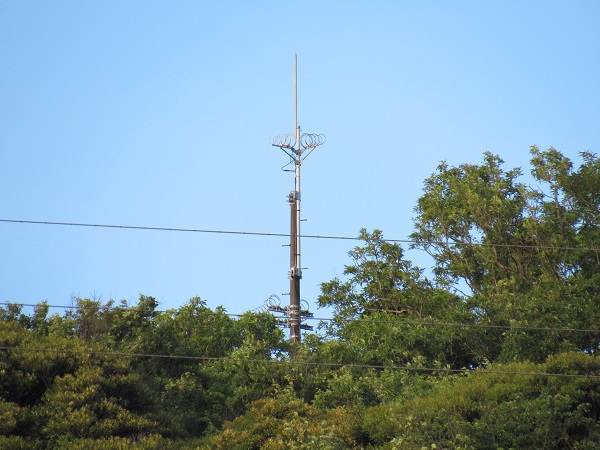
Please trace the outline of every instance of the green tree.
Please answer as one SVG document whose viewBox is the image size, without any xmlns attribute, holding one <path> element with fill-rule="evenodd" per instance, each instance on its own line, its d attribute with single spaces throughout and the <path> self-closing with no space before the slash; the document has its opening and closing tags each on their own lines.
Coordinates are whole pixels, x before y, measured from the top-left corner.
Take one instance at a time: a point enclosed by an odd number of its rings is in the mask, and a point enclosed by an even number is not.
<svg viewBox="0 0 600 450">
<path fill-rule="evenodd" d="M 226 424 L 221 434 L 206 440 L 206 444 L 202 448 L 236 450 L 281 449 L 339 449 L 358 448 L 356 439 L 357 425 L 356 418 L 350 413 L 341 409 L 335 409 L 324 413 L 298 400 L 291 400 L 287 398 L 265 398 L 252 403 L 247 413 Z"/>
<path fill-rule="evenodd" d="M 477 348 L 473 347 L 472 330 L 467 327 L 448 327 L 447 323 L 471 324 L 474 320 L 474 316 L 460 297 L 436 286 L 423 276 L 423 271 L 404 259 L 401 246 L 384 240 L 382 233 L 377 230 L 368 234 L 364 228 L 359 236 L 365 243 L 348 252 L 353 262 L 344 269 L 345 280 L 337 278 L 321 285 L 322 294 L 318 297 L 319 307 L 333 307 L 334 319 L 328 330 L 329 335 L 339 339 L 350 347 L 356 363 L 382 365 L 399 365 L 414 364 L 456 367 L 466 367 L 476 365 L 480 362 Z"/>
<path fill-rule="evenodd" d="M 531 233 L 527 233 L 527 210 L 530 203 L 537 200 L 535 193 L 516 180 L 522 175 L 521 169 L 503 170 L 504 161 L 490 153 L 485 153 L 483 165 L 463 164 L 457 167 L 450 167 L 444 162 L 439 165 L 436 172 L 424 182 L 424 193 L 418 201 L 416 208 L 415 231 L 411 236 L 416 242 L 415 246 L 428 252 L 435 259 L 437 279 L 454 286 L 460 281 L 464 282 L 473 293 L 480 294 L 496 288 L 501 284 L 512 283 L 517 290 L 533 283 L 539 278 L 541 261 L 532 245 L 536 244 Z"/>
<path fill-rule="evenodd" d="M 126 437 L 149 433 L 156 428 L 156 424 L 134 412 L 137 406 L 137 377 L 129 372 L 127 363 L 121 358 L 120 360 L 105 360 L 101 366 L 87 364 L 79 368 L 75 373 L 57 377 L 52 387 L 45 392 L 39 412 L 43 422 L 41 429 L 42 435 L 51 442 L 70 441 L 77 438 L 95 438 L 115 436 Z"/>
<path fill-rule="evenodd" d="M 498 325 L 507 327 L 503 333 L 495 333 L 483 348 L 486 359 L 543 361 L 547 355 L 572 348 L 596 352 L 600 334 L 587 332 L 551 331 L 558 329 L 593 329 L 598 322 L 600 301 L 600 255 L 597 249 L 599 244 L 600 160 L 590 153 L 583 154 L 583 164 L 575 171 L 572 161 L 554 149 L 541 152 L 534 146 L 531 150 L 532 175 L 540 186 L 536 188 L 528 186 L 518 180 L 522 173 L 520 169 L 505 170 L 499 157 L 486 152 L 482 165 L 464 164 L 454 168 L 442 163 L 434 174 L 425 181 L 424 193 L 417 203 L 414 234 L 415 246 L 428 252 L 435 259 L 437 282 L 458 290 L 464 284 L 469 288 L 462 295 L 480 325 Z"/>
<path fill-rule="evenodd" d="M 597 448 L 600 438 L 600 429 L 597 415 L 600 405 L 600 398 L 598 394 L 600 367 L 598 358 L 578 352 L 561 354 L 550 358 L 545 364 L 515 363 L 504 366 L 496 365 L 439 383 L 436 388 L 426 394 L 388 404 L 375 406 L 366 410 L 360 420 L 369 441 L 378 448 L 396 448 L 411 449 L 434 448 L 487 449 L 509 448 L 528 449 L 550 449 Z"/>
</svg>

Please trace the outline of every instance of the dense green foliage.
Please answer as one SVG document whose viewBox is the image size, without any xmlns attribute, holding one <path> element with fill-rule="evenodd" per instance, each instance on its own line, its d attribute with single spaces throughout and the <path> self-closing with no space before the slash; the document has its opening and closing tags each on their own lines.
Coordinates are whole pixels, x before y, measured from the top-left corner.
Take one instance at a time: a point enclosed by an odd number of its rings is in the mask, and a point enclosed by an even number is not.
<svg viewBox="0 0 600 450">
<path fill-rule="evenodd" d="M 275 318 L 266 313 L 248 313 L 234 319 L 221 308 L 211 309 L 198 297 L 177 309 L 160 311 L 154 298 L 142 295 L 136 305 L 80 299 L 66 312 L 50 314 L 50 305 L 41 302 L 31 311 L 13 303 L 0 308 L 0 449 L 188 449 L 334 449 L 357 448 L 408 449 L 594 449 L 600 447 L 600 331 L 600 160 L 585 152 L 578 167 L 558 151 L 532 149 L 532 186 L 523 182 L 520 169 L 505 170 L 502 159 L 487 153 L 481 165 L 465 164 L 452 168 L 443 162 L 426 182 L 416 208 L 414 246 L 429 252 L 436 264 L 431 278 L 405 258 L 402 246 L 385 240 L 381 232 L 361 230 L 361 244 L 349 252 L 350 261 L 342 277 L 323 283 L 319 304 L 332 312 L 334 320 L 322 324 L 319 333 L 306 335 L 301 345 L 289 345 Z"/>
<path fill-rule="evenodd" d="M 266 314 L 246 314 L 238 320 L 231 319 L 222 309 L 211 310 L 197 297 L 176 311 L 157 312 L 154 298 L 142 296 L 136 306 L 104 304 L 95 301 L 78 299 L 73 312 L 48 316 L 48 305 L 41 303 L 32 315 L 23 314 L 18 306 L 12 304 L 1 310 L 0 341 L 3 348 L 0 361 L 0 411 L 4 418 L 2 431 L 6 438 L 50 448 L 68 448 L 82 440 L 108 440 L 119 438 L 145 442 L 166 439 L 197 438 L 220 428 L 225 419 L 237 416 L 249 402 L 256 400 L 270 391 L 256 389 L 250 394 L 242 392 L 249 387 L 240 370 L 233 362 L 219 360 L 225 356 L 236 358 L 236 354 L 252 355 L 253 359 L 268 362 L 285 348 L 282 331 L 278 329 L 274 318 Z M 257 384 L 265 381 L 257 376 Z"/>
</svg>

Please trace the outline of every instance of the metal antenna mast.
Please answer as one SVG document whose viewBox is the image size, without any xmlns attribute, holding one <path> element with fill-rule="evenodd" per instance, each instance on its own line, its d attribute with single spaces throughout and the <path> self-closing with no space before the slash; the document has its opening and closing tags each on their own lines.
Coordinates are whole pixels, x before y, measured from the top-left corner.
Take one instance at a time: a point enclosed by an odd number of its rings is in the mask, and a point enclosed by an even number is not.
<svg viewBox="0 0 600 450">
<path fill-rule="evenodd" d="M 299 343 L 301 339 L 301 328 L 300 283 L 302 276 L 300 244 L 300 197 L 300 170 L 302 163 L 315 148 L 325 143 L 325 137 L 320 134 L 301 134 L 300 127 L 297 122 L 297 55 L 294 53 L 294 133 L 277 136 L 273 139 L 272 145 L 278 147 L 286 153 L 294 164 L 295 183 L 294 190 L 287 196 L 291 209 L 290 234 L 290 269 L 288 274 L 290 281 L 290 298 L 289 313 L 290 341 Z"/>
</svg>

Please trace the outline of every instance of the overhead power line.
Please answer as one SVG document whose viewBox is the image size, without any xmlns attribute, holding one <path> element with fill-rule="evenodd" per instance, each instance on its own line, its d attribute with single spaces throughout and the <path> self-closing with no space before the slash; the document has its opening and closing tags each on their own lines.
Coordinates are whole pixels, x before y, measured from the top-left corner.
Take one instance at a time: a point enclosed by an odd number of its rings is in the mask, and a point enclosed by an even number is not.
<svg viewBox="0 0 600 450">
<path fill-rule="evenodd" d="M 334 322 L 332 321 L 383 324 L 388 324 L 400 326 L 414 326 L 454 328 L 470 328 L 533 331 L 560 332 L 591 333 L 600 333 L 600 329 L 592 329 L 565 327 L 541 327 L 531 326 L 465 323 L 438 322 L 426 321 L 399 321 L 363 318 L 341 319 L 318 317 L 303 317 L 303 320 L 310 321 L 315 321 Z M 81 310 L 90 309 L 96 310 L 99 312 L 104 312 L 102 305 L 95 306 L 95 305 L 84 306 L 72 305 L 53 305 L 47 304 L 48 308 L 67 309 Z M 244 314 L 213 311 L 194 311 L 195 316 L 207 316 L 224 315 L 229 317 L 242 318 Z M 9 302 L 0 302 L 0 305 L 13 305 L 27 307 L 36 307 L 44 304 L 21 303 Z M 112 309 L 119 309 L 123 311 L 133 311 L 137 309 L 135 306 L 127 307 L 116 305 Z M 153 313 L 166 313 L 172 310 L 154 310 Z"/>
<path fill-rule="evenodd" d="M 125 229 L 136 230 L 167 231 L 197 233 L 214 233 L 221 234 L 244 235 L 264 236 L 289 237 L 289 234 L 281 233 L 252 232 L 244 231 L 211 230 L 205 229 L 178 228 L 170 227 L 135 226 L 127 225 L 103 224 L 81 223 L 44 221 L 20 220 L 0 219 L 0 222 L 7 223 L 33 224 L 40 225 L 51 225 L 64 226 L 83 227 L 102 228 Z M 347 238 L 339 237 L 336 239 L 358 239 L 356 238 Z M 322 238 L 326 238 L 333 239 L 334 237 L 319 236 Z"/>
<path fill-rule="evenodd" d="M 64 349 L 33 347 L 0 346 L 0 350 L 9 351 L 52 353 L 64 353 L 122 357 L 146 358 L 179 359 L 201 361 L 222 361 L 243 363 L 262 364 L 287 365 L 321 367 L 340 368 L 344 367 L 385 370 L 401 370 L 419 372 L 466 374 L 490 374 L 520 376 L 538 376 L 545 377 L 568 378 L 600 379 L 600 375 L 584 374 L 549 373 L 550 372 L 505 371 L 485 368 L 481 369 L 460 369 L 389 365 L 333 363 L 318 361 L 285 360 L 271 359 L 266 360 L 249 358 L 215 357 L 165 354 L 157 354 L 134 352 L 121 352 L 79 349 Z"/>
<path fill-rule="evenodd" d="M 264 236 L 273 237 L 290 237 L 289 233 L 258 232 L 183 228 L 142 226 L 67 222 L 22 220 L 10 219 L 0 219 L 0 223 L 27 224 L 80 227 L 122 229 L 154 231 L 162 231 L 196 233 L 205 233 L 235 235 Z M 407 239 L 393 239 L 383 238 L 379 241 L 394 243 L 401 243 L 413 245 L 448 245 L 458 247 L 480 247 L 503 248 L 516 248 L 546 250 L 581 251 L 591 251 L 600 252 L 600 248 L 590 247 L 557 246 L 518 244 L 500 244 L 484 243 L 462 242 L 422 241 Z M 365 239 L 359 237 L 342 236 L 330 235 L 316 235 L 302 234 L 297 237 L 312 239 L 361 241 Z M 423 250 L 422 248 L 414 247 L 419 250 Z"/>
</svg>

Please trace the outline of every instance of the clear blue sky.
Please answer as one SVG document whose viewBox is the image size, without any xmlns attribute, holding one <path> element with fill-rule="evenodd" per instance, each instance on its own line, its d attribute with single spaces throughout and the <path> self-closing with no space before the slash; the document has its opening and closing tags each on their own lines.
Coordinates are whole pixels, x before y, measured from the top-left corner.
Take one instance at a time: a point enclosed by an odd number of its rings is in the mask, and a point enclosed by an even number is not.
<svg viewBox="0 0 600 450">
<path fill-rule="evenodd" d="M 30 220 L 283 233 L 289 230 L 288 192 L 293 188 L 293 176 L 279 169 L 288 161 L 283 153 L 269 144 L 269 136 L 293 131 L 293 54 L 298 53 L 299 124 L 305 132 L 325 133 L 328 142 L 310 155 L 302 169 L 303 234 L 356 236 L 361 227 L 382 229 L 386 238 L 405 239 L 412 231 L 413 210 L 425 180 L 443 159 L 453 165 L 479 162 L 485 150 L 501 155 L 509 169 L 519 165 L 528 173 L 529 146 L 554 147 L 576 160 L 580 151 L 600 151 L 600 3 L 594 1 L 420 2 L 380 1 L 227 2 L 71 1 L 40 2 L 1 0 L 0 13 L 0 219 Z M 234 314 L 259 307 L 269 295 L 287 292 L 289 258 L 286 238 L 83 228 L 0 223 L 0 301 L 69 303 L 71 296 L 136 301 L 140 293 L 156 297 L 163 308 L 178 307 L 195 295 Z M 302 297 L 314 305 L 320 283 L 342 273 L 352 241 L 303 240 Z M 432 263 L 419 251 L 407 251 L 407 257 L 425 268 Z"/>
</svg>

